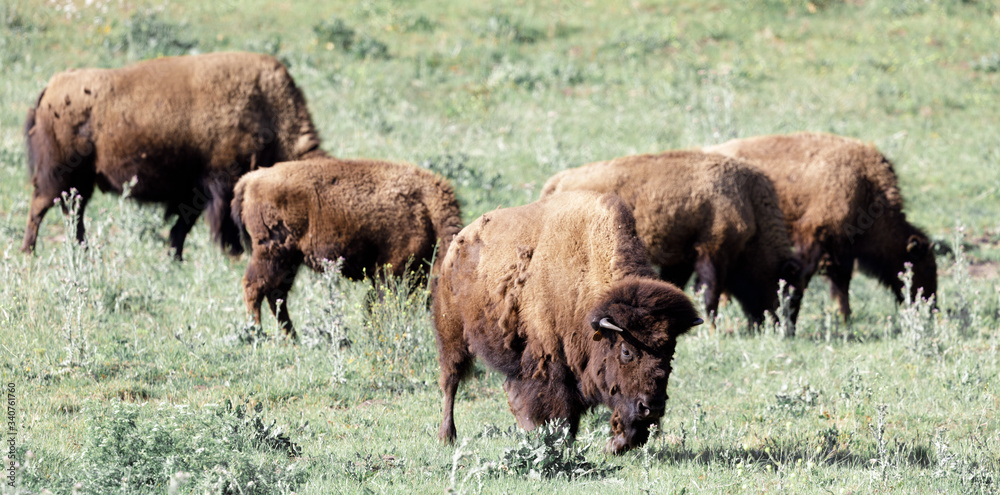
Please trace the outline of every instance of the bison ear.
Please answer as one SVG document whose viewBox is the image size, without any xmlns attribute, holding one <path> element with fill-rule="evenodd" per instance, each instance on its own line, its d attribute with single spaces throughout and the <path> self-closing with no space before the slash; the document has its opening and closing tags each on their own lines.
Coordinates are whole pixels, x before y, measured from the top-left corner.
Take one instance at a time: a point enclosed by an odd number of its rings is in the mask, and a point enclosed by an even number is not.
<svg viewBox="0 0 1000 495">
<path fill-rule="evenodd" d="M 907 243 L 907 252 L 914 258 L 918 258 L 926 255 L 929 247 L 929 243 L 927 239 L 915 234 L 909 237 Z"/>
<path fill-rule="evenodd" d="M 932 243 L 932 248 L 936 256 L 940 256 L 953 255 L 954 252 L 950 244 L 943 240 L 937 240 Z"/>
</svg>

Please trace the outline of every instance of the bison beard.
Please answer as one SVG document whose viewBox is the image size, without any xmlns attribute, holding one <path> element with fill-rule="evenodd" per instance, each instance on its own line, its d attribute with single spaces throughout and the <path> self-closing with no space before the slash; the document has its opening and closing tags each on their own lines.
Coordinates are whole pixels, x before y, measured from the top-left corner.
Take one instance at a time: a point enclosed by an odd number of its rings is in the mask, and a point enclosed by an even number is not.
<svg viewBox="0 0 1000 495">
<path fill-rule="evenodd" d="M 606 448 L 616 454 L 646 443 L 650 426 L 657 423 L 665 410 L 666 390 L 677 337 L 702 322 L 688 297 L 674 285 L 657 279 L 635 234 L 634 219 L 619 197 L 588 192 L 559 193 L 529 205 L 489 212 L 457 235 L 443 260 L 434 295 L 434 317 L 444 398 L 440 438 L 449 443 L 455 439 L 454 402 L 458 387 L 477 356 L 507 376 L 504 386 L 512 413 L 521 427 L 529 430 L 549 420 L 565 420 L 574 435 L 584 412 L 602 403 L 613 410 L 613 435 Z"/>
</svg>

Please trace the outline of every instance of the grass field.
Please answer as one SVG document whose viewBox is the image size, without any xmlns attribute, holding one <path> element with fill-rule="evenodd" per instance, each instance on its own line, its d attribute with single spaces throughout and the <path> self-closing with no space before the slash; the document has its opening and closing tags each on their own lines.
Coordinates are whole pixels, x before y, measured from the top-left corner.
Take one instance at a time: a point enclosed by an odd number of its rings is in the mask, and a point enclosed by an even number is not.
<svg viewBox="0 0 1000 495">
<path fill-rule="evenodd" d="M 368 493 L 404 492 L 537 493 L 833 493 L 1000 493 L 1000 133 L 1000 3 L 995 1 L 849 0 L 668 1 L 448 2 L 441 0 L 330 2 L 63 0 L 3 0 L 0 9 L 0 368 L 4 387 L 13 387 L 13 443 L 16 480 L 1 493 Z M 803 130 L 834 132 L 874 142 L 895 162 L 910 219 L 954 250 L 939 257 L 940 310 L 931 315 L 920 304 L 897 308 L 891 294 L 860 274 L 852 285 L 853 325 L 840 324 L 824 280 L 816 279 L 806 295 L 797 337 L 785 339 L 771 328 L 750 336 L 735 304 L 724 308 L 716 331 L 702 326 L 679 342 L 662 427 L 645 447 L 614 458 L 603 453 L 610 411 L 601 408 L 586 416 L 576 441 L 568 447 L 559 428 L 528 434 L 516 429 L 498 376 L 481 365 L 460 390 L 455 411 L 461 445 L 443 447 L 436 438 L 441 412 L 433 329 L 422 291 L 410 296 L 397 287 L 365 313 L 366 284 L 302 272 L 290 308 L 302 338 L 294 345 L 282 340 L 270 314 L 261 330 L 248 324 L 239 283 L 247 258 L 229 259 L 212 243 L 202 221 L 189 236 L 183 264 L 171 261 L 161 209 L 99 193 L 87 211 L 88 249 L 66 241 L 66 221 L 54 209 L 43 223 L 36 256 L 19 253 L 30 194 L 22 133 L 23 117 L 51 75 L 70 67 L 116 67 L 158 55 L 244 49 L 274 54 L 286 62 L 307 98 L 326 150 L 343 158 L 362 156 L 420 163 L 448 176 L 457 188 L 466 222 L 498 206 L 521 205 L 536 198 L 545 179 L 563 168 L 622 155 L 717 143 L 735 137 Z"/>
</svg>

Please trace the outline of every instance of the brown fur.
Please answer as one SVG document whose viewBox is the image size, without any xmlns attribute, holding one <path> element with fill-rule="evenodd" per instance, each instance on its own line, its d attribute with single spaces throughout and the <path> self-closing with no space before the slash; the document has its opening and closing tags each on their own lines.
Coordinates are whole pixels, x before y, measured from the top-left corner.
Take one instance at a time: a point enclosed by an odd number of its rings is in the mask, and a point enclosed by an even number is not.
<svg viewBox="0 0 1000 495">
<path fill-rule="evenodd" d="M 317 271 L 323 270 L 323 260 L 336 260 L 343 256 L 342 273 L 349 278 L 358 279 L 375 274 L 378 267 L 390 265 L 392 275 L 402 275 L 411 256 L 419 273 L 426 273 L 439 241 L 444 254 L 451 239 L 461 228 L 460 210 L 451 186 L 442 178 L 416 166 L 369 160 L 316 159 L 307 161 L 287 162 L 246 174 L 236 185 L 232 208 L 234 219 L 244 228 L 250 239 L 252 254 L 243 282 L 246 303 L 256 322 L 260 323 L 260 305 L 265 296 L 285 331 L 294 336 L 287 310 L 287 296 L 301 263 Z M 286 301 L 279 309 L 275 306 L 279 299 Z"/>
<path fill-rule="evenodd" d="M 602 195 L 591 192 L 569 192 L 551 196 L 528 205 L 488 212 L 460 232 L 454 239 L 443 260 L 433 302 L 444 400 L 443 420 L 438 436 L 450 443 L 456 436 L 453 413 L 456 390 L 477 356 L 505 374 L 509 405 L 519 424 L 528 430 L 550 419 L 566 419 L 575 434 L 582 413 L 601 403 L 613 409 L 610 451 L 618 453 L 645 443 L 650 425 L 657 423 L 665 408 L 667 382 L 677 337 L 700 322 L 691 301 L 677 287 L 657 279 L 640 240 L 636 237 L 634 219 L 620 198 L 612 194 Z M 593 328 L 604 317 L 626 330 L 622 333 Z"/>
<path fill-rule="evenodd" d="M 83 212 L 96 184 L 104 191 L 122 192 L 124 184 L 138 177 L 130 195 L 141 201 L 166 203 L 166 214 L 179 216 L 169 236 L 176 255 L 180 259 L 186 234 L 204 209 L 216 240 L 236 254 L 241 251 L 238 234 L 228 212 L 234 183 L 244 172 L 276 162 L 324 155 L 303 96 L 283 65 L 271 56 L 247 53 L 216 53 L 203 55 L 161 58 L 118 69 L 86 69 L 65 71 L 54 75 L 27 116 L 25 130 L 34 193 L 22 250 L 33 251 L 42 217 L 64 191 L 76 188 L 82 199 L 76 236 L 84 241 Z"/>
<path fill-rule="evenodd" d="M 921 286 L 926 298 L 937 292 L 936 264 L 929 240 L 925 233 L 907 221 L 893 166 L 873 145 L 836 135 L 804 132 L 788 135 L 774 135 L 735 140 L 705 149 L 747 159 L 770 177 L 780 198 L 796 249 L 803 262 L 805 284 L 816 271 L 823 270 L 831 283 L 831 290 L 845 318 L 850 317 L 849 284 L 856 259 L 862 271 L 874 276 L 892 290 L 899 301 L 903 299 L 902 284 L 898 276 L 907 262 L 913 264 L 914 278 L 913 297 Z"/>
<path fill-rule="evenodd" d="M 752 322 L 760 323 L 766 312 L 777 309 L 779 279 L 784 279 L 797 289 L 801 285 L 799 264 L 794 258 L 778 199 L 768 179 L 750 166 L 731 158 L 694 151 L 672 151 L 659 154 L 630 156 L 563 171 L 549 179 L 542 191 L 542 198 L 563 190 L 588 190 L 617 193 L 632 210 L 636 220 L 637 233 L 647 247 L 652 263 L 661 267 L 661 278 L 682 287 L 695 272 L 699 284 L 705 287 L 706 307 L 710 314 L 716 312 L 722 291 L 727 291 L 737 299 Z"/>
</svg>

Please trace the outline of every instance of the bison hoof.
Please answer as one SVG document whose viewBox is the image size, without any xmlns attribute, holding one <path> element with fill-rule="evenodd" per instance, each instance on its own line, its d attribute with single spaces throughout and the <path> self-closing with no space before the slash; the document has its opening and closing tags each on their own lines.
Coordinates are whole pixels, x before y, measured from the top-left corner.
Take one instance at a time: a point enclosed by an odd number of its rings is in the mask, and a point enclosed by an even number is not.
<svg viewBox="0 0 1000 495">
<path fill-rule="evenodd" d="M 457 434 L 456 430 L 453 425 L 449 427 L 448 425 L 442 424 L 438 435 L 441 442 L 447 445 L 453 445 L 455 441 Z"/>
</svg>

